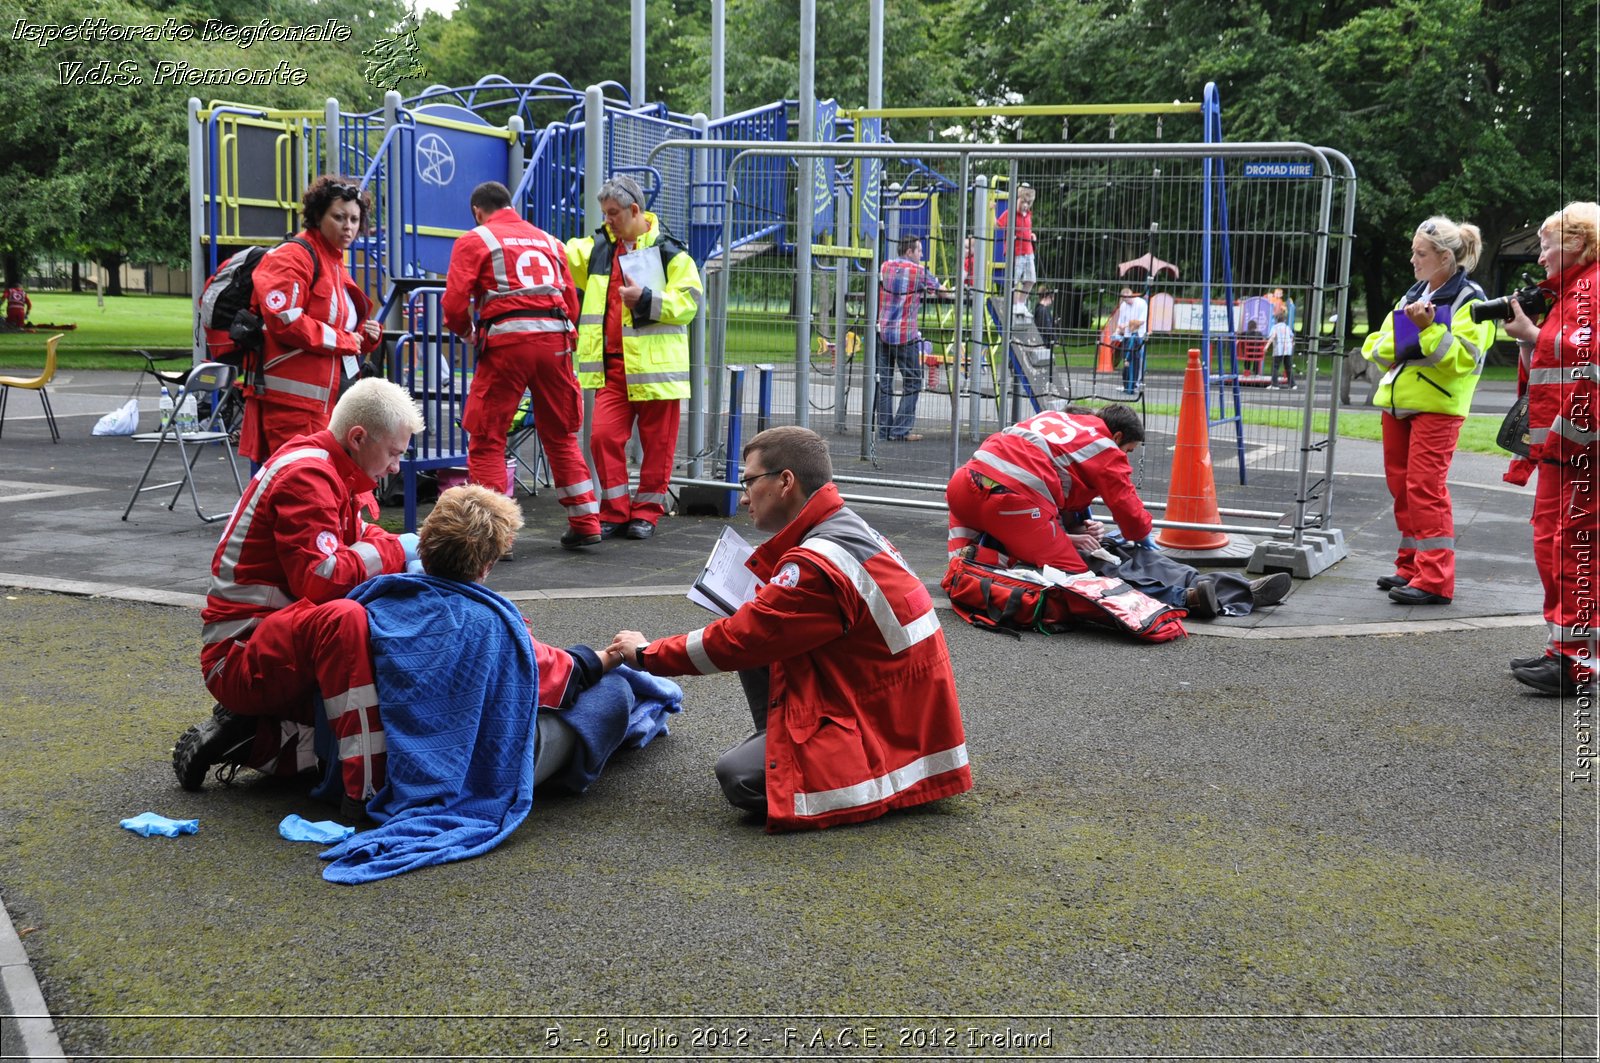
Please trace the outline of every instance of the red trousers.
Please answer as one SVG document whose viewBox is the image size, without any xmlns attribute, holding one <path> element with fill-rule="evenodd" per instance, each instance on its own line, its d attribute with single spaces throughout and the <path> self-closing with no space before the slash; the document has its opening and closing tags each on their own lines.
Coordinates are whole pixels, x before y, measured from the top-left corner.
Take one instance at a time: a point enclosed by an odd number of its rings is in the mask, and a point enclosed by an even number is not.
<svg viewBox="0 0 1600 1063">
<path fill-rule="evenodd" d="M 366 611 L 360 604 L 345 598 L 317 605 L 303 599 L 266 617 L 244 642 L 233 644 L 226 657 L 205 676 L 206 686 L 214 698 L 235 715 L 260 716 L 256 738 L 246 764 L 269 774 L 294 775 L 317 764 L 313 747 L 315 696 L 320 691 L 330 727 L 339 743 L 347 794 L 360 801 L 371 797 L 381 783 L 386 753 L 373 676 Z"/>
<path fill-rule="evenodd" d="M 258 395 L 247 396 L 238 449 L 240 454 L 258 464 L 264 464 L 268 458 L 286 443 L 297 436 L 315 433 L 327 427 L 331 413 L 331 406 L 320 410 L 308 409 L 263 401 Z"/>
<path fill-rule="evenodd" d="M 1395 522 L 1401 538 L 1395 564 L 1395 573 L 1406 578 L 1411 586 L 1446 597 L 1454 597 L 1455 571 L 1455 547 L 1452 505 L 1446 481 L 1464 418 L 1445 414 L 1419 413 L 1402 419 L 1385 412 L 1382 419 L 1382 442 L 1386 481 L 1394 502 Z"/>
<path fill-rule="evenodd" d="M 1600 516 L 1596 509 L 1597 472 L 1593 467 L 1581 470 L 1567 463 L 1539 462 L 1532 519 L 1534 558 L 1544 589 L 1544 615 L 1550 632 L 1547 652 L 1567 657 L 1571 679 L 1582 684 L 1593 677 L 1596 655 L 1595 614 L 1596 590 L 1600 575 L 1595 563 L 1597 544 L 1600 539 Z"/>
<path fill-rule="evenodd" d="M 1064 529 L 1057 509 L 1051 501 L 1013 492 L 1009 488 L 984 486 L 968 466 L 956 470 L 946 490 L 949 513 L 948 553 L 953 557 L 985 533 L 1003 544 L 1003 552 L 1016 562 L 1039 567 L 1050 565 L 1066 573 L 1087 572 L 1087 565 Z M 980 554 L 976 559 L 990 564 L 1004 563 L 1003 559 Z"/>
<path fill-rule="evenodd" d="M 639 519 L 655 525 L 665 512 L 680 421 L 681 399 L 629 401 L 622 358 L 606 358 L 605 386 L 596 393 L 590 447 L 600 488 L 600 521 L 617 524 Z M 643 454 L 640 466 L 638 491 L 630 497 L 625 448 L 636 425 Z"/>
<path fill-rule="evenodd" d="M 582 424 L 582 395 L 563 339 L 541 338 L 511 342 L 499 341 L 479 354 L 462 424 L 469 437 L 467 469 L 470 481 L 504 492 L 510 488 L 506 464 L 507 431 L 525 392 L 530 392 L 535 430 L 550 466 L 560 504 L 565 508 L 570 527 L 587 535 L 599 532 L 599 506 L 577 436 Z"/>
</svg>

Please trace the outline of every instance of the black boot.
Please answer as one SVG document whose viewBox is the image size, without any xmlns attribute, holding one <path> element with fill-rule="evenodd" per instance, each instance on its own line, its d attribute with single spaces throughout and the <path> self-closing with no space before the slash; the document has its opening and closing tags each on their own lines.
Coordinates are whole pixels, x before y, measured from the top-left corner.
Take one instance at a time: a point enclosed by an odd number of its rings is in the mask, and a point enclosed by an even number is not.
<svg viewBox="0 0 1600 1063">
<path fill-rule="evenodd" d="M 217 704 L 213 708 L 212 717 L 201 724 L 191 727 L 181 736 L 173 750 L 173 767 L 181 788 L 196 792 L 201 789 L 211 768 L 219 764 L 242 764 L 248 755 L 257 730 L 256 721 L 250 717 L 236 716 Z"/>
</svg>

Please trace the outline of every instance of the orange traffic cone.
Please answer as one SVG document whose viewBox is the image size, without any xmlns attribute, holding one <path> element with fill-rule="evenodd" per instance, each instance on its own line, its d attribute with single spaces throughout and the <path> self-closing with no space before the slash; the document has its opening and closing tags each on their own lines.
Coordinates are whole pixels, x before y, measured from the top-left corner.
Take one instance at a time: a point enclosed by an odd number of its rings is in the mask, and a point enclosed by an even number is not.
<svg viewBox="0 0 1600 1063">
<path fill-rule="evenodd" d="M 1170 479 L 1169 495 L 1165 516 L 1170 520 L 1200 524 L 1221 524 L 1216 495 L 1199 349 L 1189 349 Z M 1157 543 L 1165 549 L 1212 551 L 1228 546 L 1231 541 L 1229 534 L 1180 528 L 1162 528 L 1157 536 Z"/>
<path fill-rule="evenodd" d="M 1095 372 L 1109 374 L 1114 372 L 1112 353 L 1112 346 L 1110 341 L 1111 323 L 1109 321 L 1103 330 L 1100 341 L 1097 345 L 1097 359 Z"/>
</svg>

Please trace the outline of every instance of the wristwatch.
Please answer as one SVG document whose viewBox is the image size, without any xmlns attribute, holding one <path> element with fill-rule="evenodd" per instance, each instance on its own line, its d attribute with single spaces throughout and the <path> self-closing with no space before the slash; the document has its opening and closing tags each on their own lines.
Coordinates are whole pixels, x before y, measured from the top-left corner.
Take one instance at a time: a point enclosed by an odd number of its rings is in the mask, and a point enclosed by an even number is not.
<svg viewBox="0 0 1600 1063">
<path fill-rule="evenodd" d="M 638 668 L 642 668 L 642 655 L 645 649 L 651 644 L 650 639 L 636 646 L 635 653 L 635 662 L 634 667 Z"/>
</svg>

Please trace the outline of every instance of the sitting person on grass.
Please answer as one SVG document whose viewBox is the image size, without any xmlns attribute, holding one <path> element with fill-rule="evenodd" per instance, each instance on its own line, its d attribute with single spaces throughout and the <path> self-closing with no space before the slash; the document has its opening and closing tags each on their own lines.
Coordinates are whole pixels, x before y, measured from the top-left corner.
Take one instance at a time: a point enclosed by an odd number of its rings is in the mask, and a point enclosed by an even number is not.
<svg viewBox="0 0 1600 1063">
<path fill-rule="evenodd" d="M 350 839 L 322 855 L 332 861 L 324 877 L 343 882 L 367 881 L 432 863 L 474 856 L 496 845 L 528 815 L 534 786 L 558 774 L 565 787 L 582 791 L 597 777 L 612 753 L 624 745 L 642 746 L 666 729 L 662 716 L 675 711 L 682 694 L 675 685 L 633 671 L 611 676 L 621 658 L 579 646 L 563 652 L 538 641 L 513 605 L 481 584 L 497 561 L 510 547 L 523 516 L 514 502 L 482 487 L 467 486 L 445 492 L 419 532 L 419 559 L 406 574 L 379 577 L 362 584 L 349 597 L 317 606 L 306 613 L 306 655 L 291 672 L 311 677 L 323 695 L 325 721 L 316 744 L 327 766 L 316 796 L 341 800 L 344 819 L 368 815 L 383 826 Z M 202 746 L 222 763 L 238 763 L 226 723 Z M 240 730 L 247 749 L 253 728 Z"/>
</svg>

